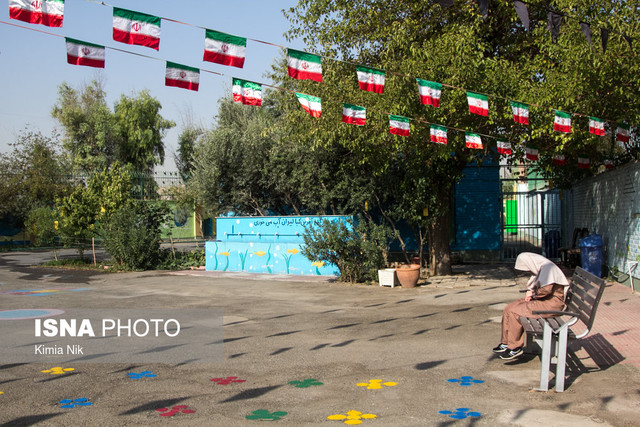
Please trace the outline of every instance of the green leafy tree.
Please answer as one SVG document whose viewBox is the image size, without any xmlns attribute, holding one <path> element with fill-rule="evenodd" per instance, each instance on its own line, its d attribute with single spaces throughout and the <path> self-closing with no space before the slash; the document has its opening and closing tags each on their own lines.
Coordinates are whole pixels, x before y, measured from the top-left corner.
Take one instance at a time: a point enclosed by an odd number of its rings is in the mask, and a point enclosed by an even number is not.
<svg viewBox="0 0 640 427">
<path fill-rule="evenodd" d="M 12 152 L 0 154 L 0 210 L 0 216 L 12 216 L 15 226 L 21 228 L 33 209 L 48 207 L 53 207 L 56 197 L 61 197 L 70 191 L 71 185 L 70 176 L 68 172 L 68 163 L 61 151 L 60 142 L 55 134 L 49 137 L 25 129 L 19 134 L 15 143 L 11 144 Z"/>
<path fill-rule="evenodd" d="M 344 146 L 354 164 L 360 164 L 379 186 L 372 188 L 371 201 L 393 225 L 402 219 L 413 226 L 421 246 L 428 236 L 430 273 L 434 275 L 451 273 L 449 242 L 453 186 L 461 177 L 465 166 L 474 161 L 481 163 L 485 153 L 465 148 L 464 130 L 518 142 L 536 143 L 543 152 L 565 151 L 570 157 L 589 150 L 597 151 L 608 145 L 577 132 L 569 136 L 554 134 L 549 106 L 570 111 L 590 111 L 612 120 L 638 120 L 637 90 L 638 64 L 621 51 L 626 45 L 619 43 L 603 58 L 600 50 L 587 44 L 579 30 L 578 18 L 586 18 L 596 26 L 611 22 L 617 33 L 638 36 L 634 25 L 637 2 L 557 0 L 552 7 L 569 16 L 578 16 L 572 29 L 564 26 L 555 44 L 546 29 L 547 9 L 542 5 L 530 7 L 532 26 L 527 32 L 519 22 L 510 0 L 493 0 L 487 19 L 481 17 L 476 1 L 457 1 L 453 7 L 443 7 L 438 2 L 366 0 L 362 2 L 345 2 L 338 0 L 301 0 L 286 13 L 292 25 L 289 36 L 302 39 L 311 51 L 323 54 L 323 84 L 290 80 L 281 65 L 275 69 L 274 78 L 284 88 L 320 96 L 323 101 L 322 119 L 312 120 L 284 92 L 279 123 L 282 135 L 306 147 Z M 384 95 L 360 91 L 355 76 L 355 63 L 388 70 Z M 415 77 L 444 83 L 440 109 L 420 105 Z M 367 106 L 367 127 L 336 125 L 342 102 Z M 491 95 L 489 117 L 483 117 L 469 113 L 464 89 Z M 388 113 L 415 118 L 411 138 L 401 138 L 388 134 Z M 508 100 L 517 100 L 541 106 L 532 108 L 530 127 L 514 125 Z M 429 143 L 429 122 L 448 126 L 448 142 L 445 146 Z M 495 139 L 486 137 L 484 143 L 490 147 L 495 144 Z"/>
<path fill-rule="evenodd" d="M 64 147 L 70 154 L 74 167 L 86 172 L 105 169 L 117 161 L 124 165 L 131 164 L 136 172 L 151 172 L 154 166 L 164 163 L 164 147 L 163 138 L 166 131 L 174 126 L 174 122 L 164 119 L 160 114 L 161 104 L 145 90 L 132 97 L 122 95 L 116 104 L 113 113 L 106 102 L 106 94 L 100 81 L 95 80 L 79 89 L 74 89 L 66 83 L 60 84 L 58 101 L 52 110 L 52 116 L 62 124 L 65 130 Z"/>
</svg>

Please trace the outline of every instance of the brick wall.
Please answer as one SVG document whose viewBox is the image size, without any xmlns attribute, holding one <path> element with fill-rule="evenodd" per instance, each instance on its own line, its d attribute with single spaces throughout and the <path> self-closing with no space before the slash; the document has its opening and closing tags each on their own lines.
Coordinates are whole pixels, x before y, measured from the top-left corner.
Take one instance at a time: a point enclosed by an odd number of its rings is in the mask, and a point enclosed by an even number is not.
<svg viewBox="0 0 640 427">
<path fill-rule="evenodd" d="M 563 191 L 563 209 L 565 213 L 564 229 L 565 244 L 572 244 L 565 239 L 570 237 L 575 227 L 586 227 L 591 234 L 600 234 L 603 239 L 603 256 L 605 264 L 611 268 L 616 267 L 621 271 L 627 272 L 627 261 L 635 261 L 640 255 L 640 196 L 640 163 L 632 163 L 585 180 L 574 186 L 571 191 Z M 640 277 L 640 268 L 633 276 Z"/>
</svg>

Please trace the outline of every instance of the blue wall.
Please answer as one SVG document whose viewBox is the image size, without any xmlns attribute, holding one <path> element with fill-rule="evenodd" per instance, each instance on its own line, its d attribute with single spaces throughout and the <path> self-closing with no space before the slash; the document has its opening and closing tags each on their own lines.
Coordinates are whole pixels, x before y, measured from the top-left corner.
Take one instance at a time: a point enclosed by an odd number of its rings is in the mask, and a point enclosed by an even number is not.
<svg viewBox="0 0 640 427">
<path fill-rule="evenodd" d="M 482 166 L 471 165 L 464 169 L 464 176 L 455 189 L 455 241 L 451 249 L 457 251 L 471 251 L 475 250 L 490 251 L 499 251 L 501 236 L 501 210 L 499 166 L 486 160 Z"/>
</svg>

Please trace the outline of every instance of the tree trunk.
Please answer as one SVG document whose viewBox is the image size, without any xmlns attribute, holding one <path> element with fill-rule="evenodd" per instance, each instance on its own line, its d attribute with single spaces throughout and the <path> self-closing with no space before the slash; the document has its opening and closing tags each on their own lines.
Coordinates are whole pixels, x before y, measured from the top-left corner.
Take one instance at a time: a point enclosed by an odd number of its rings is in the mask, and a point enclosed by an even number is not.
<svg viewBox="0 0 640 427">
<path fill-rule="evenodd" d="M 439 205 L 444 207 L 441 215 L 437 216 L 428 228 L 429 248 L 429 272 L 430 276 L 447 275 L 452 275 L 450 247 L 449 244 L 450 239 L 451 209 L 451 190 L 438 191 Z"/>
</svg>

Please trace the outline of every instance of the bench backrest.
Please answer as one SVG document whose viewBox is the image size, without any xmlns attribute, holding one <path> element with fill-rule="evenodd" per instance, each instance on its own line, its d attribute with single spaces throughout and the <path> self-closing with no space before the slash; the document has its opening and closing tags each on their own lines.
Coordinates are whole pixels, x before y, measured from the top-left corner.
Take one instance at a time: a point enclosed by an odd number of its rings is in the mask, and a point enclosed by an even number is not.
<svg viewBox="0 0 640 427">
<path fill-rule="evenodd" d="M 574 274 L 572 277 L 565 301 L 566 306 L 565 311 L 573 312 L 579 314 L 579 319 L 585 324 L 587 329 L 584 334 L 588 333 L 592 326 L 597 308 L 605 287 L 605 280 L 598 277 L 580 267 L 576 267 Z"/>
</svg>

